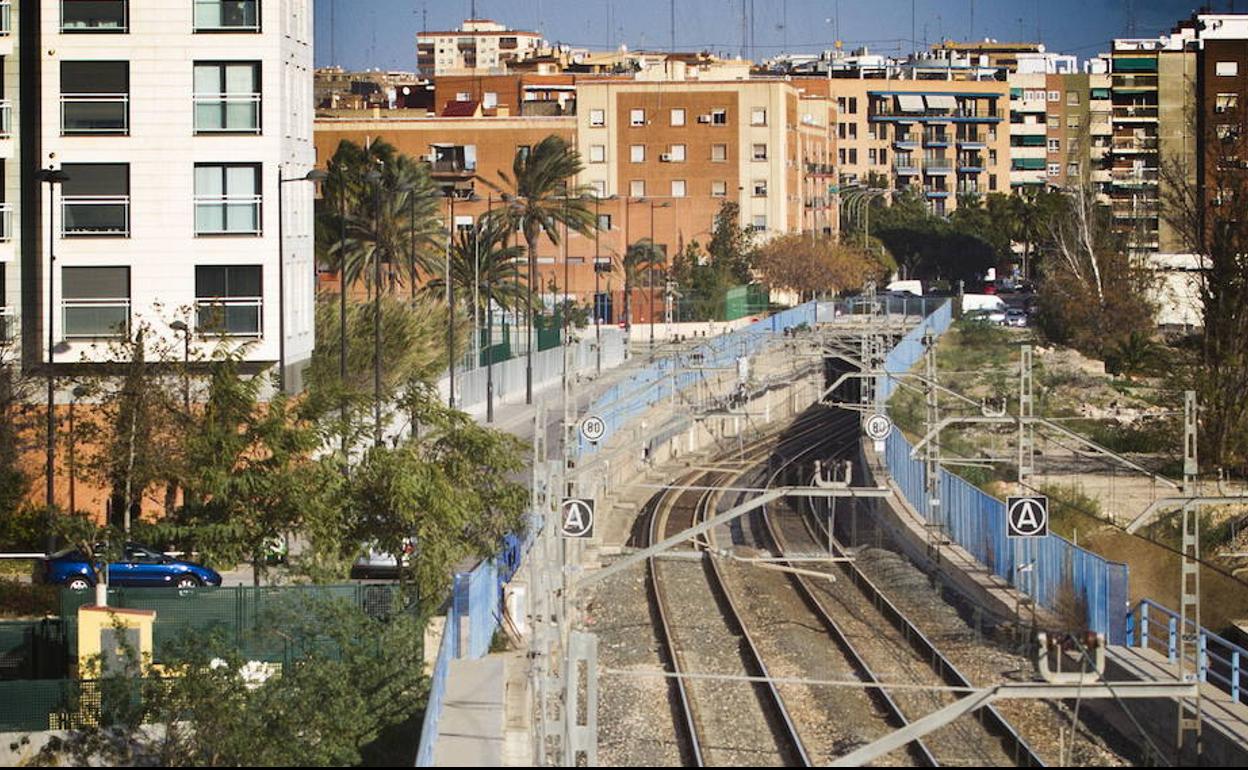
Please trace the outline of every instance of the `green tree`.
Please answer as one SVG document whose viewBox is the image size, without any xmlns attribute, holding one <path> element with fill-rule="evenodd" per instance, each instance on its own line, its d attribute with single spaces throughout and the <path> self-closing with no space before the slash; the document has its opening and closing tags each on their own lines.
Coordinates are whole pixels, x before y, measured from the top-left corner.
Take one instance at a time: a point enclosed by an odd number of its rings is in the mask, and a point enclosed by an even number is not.
<svg viewBox="0 0 1248 770">
<path fill-rule="evenodd" d="M 655 275 L 661 271 L 666 262 L 665 256 L 660 248 L 648 239 L 643 239 L 629 245 L 621 261 L 624 278 L 624 320 L 631 327 L 633 322 L 632 303 L 633 290 L 639 285 L 651 286 L 655 280 Z"/>
<path fill-rule="evenodd" d="M 0 520 L 9 520 L 23 506 L 31 481 L 20 462 L 22 455 L 29 447 L 30 436 L 37 428 L 35 415 L 30 405 L 34 397 L 35 385 L 33 380 L 23 372 L 16 343 L 15 329 L 8 328 L 6 319 L 0 318 Z"/>
<path fill-rule="evenodd" d="M 539 238 L 544 234 L 556 247 L 561 241 L 561 226 L 588 235 L 597 225 L 593 211 L 587 200 L 593 189 L 586 185 L 576 186 L 570 182 L 584 169 L 578 150 L 561 137 L 551 134 L 526 153 L 516 153 L 511 174 L 499 171 L 501 185 L 485 180 L 489 186 L 502 192 L 506 206 L 498 214 L 524 235 L 528 260 L 528 285 L 530 293 L 537 288 L 536 265 Z"/>
<path fill-rule="evenodd" d="M 482 427 L 465 414 L 445 407 L 431 388 L 414 388 L 406 394 L 402 407 L 421 424 L 421 432 L 394 447 L 374 447 L 367 451 L 342 488 L 341 508 L 348 542 L 369 545 L 400 560 L 409 541 L 416 545 L 410 569 L 418 594 L 427 607 L 435 607 L 445 594 L 452 567 L 467 557 L 483 558 L 496 552 L 504 535 L 524 530 L 522 515 L 529 500 L 525 485 L 512 480 L 524 466 L 521 443 L 514 436 Z"/>
<path fill-rule="evenodd" d="M 221 633 L 199 629 L 171 642 L 162 652 L 164 672 L 140 666 L 134 651 L 128 651 L 136 665 L 104 675 L 100 688 L 106 706 L 99 721 L 52 737 L 35 758 L 38 765 L 175 766 L 347 766 L 359 764 L 386 729 L 412 721 L 420 712 L 428 686 L 423 667 L 421 620 L 405 613 L 379 619 L 341 601 L 298 601 L 267 612 L 261 622 L 279 628 L 291 644 L 292 659 L 274 676 L 250 664 Z M 418 732 L 418 725 L 409 725 L 407 733 Z"/>
<path fill-rule="evenodd" d="M 707 248 L 711 262 L 716 268 L 725 272 L 735 284 L 746 284 L 751 282 L 754 253 L 754 232 L 748 228 L 740 225 L 740 207 L 736 202 L 724 201 L 714 219 L 712 229 L 712 237 Z"/>
<path fill-rule="evenodd" d="M 373 281 L 373 259 L 379 258 L 382 265 L 382 282 L 392 290 L 405 283 L 413 296 L 423 276 L 438 271 L 445 235 L 441 218 L 441 198 L 425 163 L 399 152 L 388 142 L 378 139 L 363 147 L 346 140 L 341 142 L 328 165 L 328 173 L 318 210 L 316 232 L 318 250 L 326 264 L 345 273 L 344 287 L 361 280 L 370 286 Z"/>
<path fill-rule="evenodd" d="M 480 217 L 474 227 L 458 229 L 451 245 L 450 258 L 450 270 L 456 295 L 471 310 L 474 317 L 479 317 L 487 297 L 492 296 L 496 304 L 508 310 L 514 310 L 527 305 L 528 293 L 520 284 L 521 269 L 518 260 L 524 255 L 524 246 L 510 244 L 513 228 L 504 216 Z M 443 274 L 429 280 L 424 289 L 434 298 L 445 294 L 446 284 Z M 473 307 L 474 298 L 479 298 L 482 307 Z M 441 273 L 446 273 L 443 265 Z"/>
</svg>

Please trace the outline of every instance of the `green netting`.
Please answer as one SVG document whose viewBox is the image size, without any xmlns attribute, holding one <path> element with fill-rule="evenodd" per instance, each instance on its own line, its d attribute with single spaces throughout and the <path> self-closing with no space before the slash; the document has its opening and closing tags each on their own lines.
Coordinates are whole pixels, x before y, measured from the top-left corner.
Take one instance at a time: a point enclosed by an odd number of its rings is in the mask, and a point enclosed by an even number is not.
<svg viewBox="0 0 1248 770">
<path fill-rule="evenodd" d="M 43 619 L 32 621 L 0 621 L 0 680 L 60 678 L 66 675 L 65 626 L 57 619 Z"/>
</svg>

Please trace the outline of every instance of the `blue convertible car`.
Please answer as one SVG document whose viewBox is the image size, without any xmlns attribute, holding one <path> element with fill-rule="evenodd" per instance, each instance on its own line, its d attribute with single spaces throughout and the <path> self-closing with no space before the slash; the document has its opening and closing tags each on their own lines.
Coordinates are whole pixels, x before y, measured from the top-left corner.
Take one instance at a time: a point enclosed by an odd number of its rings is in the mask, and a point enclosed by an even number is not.
<svg viewBox="0 0 1248 770">
<path fill-rule="evenodd" d="M 171 586 L 181 588 L 190 588 L 204 586 L 219 586 L 222 581 L 220 574 L 211 569 L 195 563 L 177 560 L 158 551 L 135 543 L 125 543 L 121 560 L 108 563 L 107 581 L 112 585 L 134 587 L 148 587 Z M 44 561 L 43 582 L 60 585 L 75 590 L 85 590 L 95 585 L 95 577 L 86 555 L 75 549 L 69 549 L 54 554 Z"/>
</svg>

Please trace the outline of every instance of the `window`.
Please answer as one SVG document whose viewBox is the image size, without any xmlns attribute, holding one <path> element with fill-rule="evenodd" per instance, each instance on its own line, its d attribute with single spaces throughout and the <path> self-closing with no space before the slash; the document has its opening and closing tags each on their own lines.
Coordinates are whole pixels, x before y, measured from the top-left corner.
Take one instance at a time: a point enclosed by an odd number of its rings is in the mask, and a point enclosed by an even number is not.
<svg viewBox="0 0 1248 770">
<path fill-rule="evenodd" d="M 61 89 L 62 135 L 86 134 L 128 134 L 129 67 L 127 61 L 62 61 L 61 66 Z"/>
<path fill-rule="evenodd" d="M 849 139 L 858 139 L 858 123 L 850 123 L 848 127 L 849 135 Z"/>
<path fill-rule="evenodd" d="M 767 144 L 752 144 L 752 156 L 754 161 L 762 161 L 767 160 Z"/>
<path fill-rule="evenodd" d="M 1070 129 L 1078 130 L 1080 126 L 1080 116 L 1076 114 L 1067 115 L 1067 128 Z"/>
<path fill-rule="evenodd" d="M 767 197 L 767 180 L 763 179 L 757 179 L 752 182 L 753 197 Z"/>
<path fill-rule="evenodd" d="M 1067 163 L 1067 177 L 1079 177 L 1079 163 L 1075 162 Z"/>
<path fill-rule="evenodd" d="M 846 164 L 846 150 L 843 148 L 838 148 L 838 163 L 842 165 Z"/>
<path fill-rule="evenodd" d="M 612 227 L 612 216 L 609 214 L 598 214 L 598 230 L 603 231 L 610 231 Z"/>
<path fill-rule="evenodd" d="M 259 0 L 194 0 L 194 32 L 258 32 L 260 28 Z"/>
<path fill-rule="evenodd" d="M 684 108 L 674 108 L 670 110 L 670 126 L 684 126 L 685 124 L 686 114 Z"/>
<path fill-rule="evenodd" d="M 630 183 L 630 197 L 637 198 L 645 197 L 645 184 L 644 180 L 632 180 Z"/>
<path fill-rule="evenodd" d="M 129 164 L 74 164 L 66 163 L 61 166 L 68 178 L 61 187 L 61 234 L 66 237 L 107 236 L 129 237 Z"/>
<path fill-rule="evenodd" d="M 596 197 L 605 198 L 607 194 L 606 191 L 606 180 L 596 180 L 592 182 Z"/>
<path fill-rule="evenodd" d="M 751 125 L 758 126 L 765 126 L 767 123 L 767 113 L 765 109 L 753 109 L 751 112 Z"/>
<path fill-rule="evenodd" d="M 194 89 L 195 133 L 239 132 L 244 133 L 260 133 L 260 64 L 255 62 L 204 63 L 198 62 L 194 64 Z"/>
<path fill-rule="evenodd" d="M 991 149 L 988 151 L 989 163 L 991 165 L 996 165 L 998 161 L 997 151 L 995 149 Z"/>
<path fill-rule="evenodd" d="M 877 164 L 877 150 L 873 148 L 868 150 L 868 162 L 873 165 Z"/>
<path fill-rule="evenodd" d="M 605 118 L 605 110 L 599 109 L 591 109 L 589 113 L 590 127 L 602 127 L 606 125 Z"/>
<path fill-rule="evenodd" d="M 767 228 L 767 220 L 766 215 L 754 215 L 752 219 L 751 229 L 755 231 L 765 231 Z"/>
<path fill-rule="evenodd" d="M 685 180 L 672 180 L 671 185 L 671 197 L 686 197 L 686 184 Z"/>
<path fill-rule="evenodd" d="M 123 33 L 127 31 L 127 0 L 61 0 L 61 31 L 67 33 L 91 32 L 98 33 Z"/>
<path fill-rule="evenodd" d="M 1215 74 L 1218 76 L 1232 77 L 1238 75 L 1238 62 L 1232 61 L 1218 61 L 1215 66 Z"/>
<path fill-rule="evenodd" d="M 712 111 L 711 116 L 711 121 L 712 125 L 727 125 L 727 114 L 725 109 L 717 109 Z"/>
<path fill-rule="evenodd" d="M 711 195 L 714 197 L 727 197 L 727 185 L 726 181 L 711 181 Z"/>
<path fill-rule="evenodd" d="M 1238 93 L 1217 93 L 1215 103 L 1215 112 L 1222 113 L 1237 109 L 1238 97 Z"/>
<path fill-rule="evenodd" d="M 848 164 L 858 164 L 858 150 L 855 148 L 850 148 L 848 151 Z"/>
<path fill-rule="evenodd" d="M 1215 132 L 1218 139 L 1225 141 L 1232 141 L 1238 138 L 1239 134 L 1238 126 L 1232 124 L 1217 124 L 1215 127 Z"/>
<path fill-rule="evenodd" d="M 857 114 L 857 97 L 849 97 L 848 102 L 848 112 L 851 114 Z"/>
<path fill-rule="evenodd" d="M 498 105 L 498 94 L 495 92 L 484 92 L 483 101 L 482 105 L 484 109 L 496 109 Z"/>
<path fill-rule="evenodd" d="M 843 122 L 838 124 L 837 128 L 838 130 L 838 138 L 842 139 L 846 139 L 848 136 L 848 130 L 847 128 L 848 124 Z"/>
<path fill-rule="evenodd" d="M 1066 91 L 1066 104 L 1069 106 L 1078 106 L 1080 103 L 1079 93 L 1076 91 Z"/>
<path fill-rule="evenodd" d="M 635 144 L 630 146 L 630 160 L 634 163 L 643 163 L 645 160 L 645 144 Z"/>
<path fill-rule="evenodd" d="M 634 127 L 640 127 L 646 125 L 645 113 L 644 109 L 632 109 L 630 112 L 630 125 Z"/>
<path fill-rule="evenodd" d="M 261 170 L 259 164 L 196 164 L 195 169 L 195 235 L 259 235 L 261 231 Z"/>
<path fill-rule="evenodd" d="M 465 102 L 472 101 L 472 96 L 470 92 L 456 92 L 456 101 L 461 102 Z"/>
<path fill-rule="evenodd" d="M 130 308 L 130 269 L 126 267 L 67 267 L 62 269 L 62 320 L 64 336 L 68 338 L 94 338 L 128 335 Z"/>
<path fill-rule="evenodd" d="M 888 160 L 888 149 L 880 149 L 879 154 L 879 159 L 880 164 L 887 164 Z"/>
<path fill-rule="evenodd" d="M 988 187 L 989 191 L 997 191 L 997 177 L 994 173 L 988 176 Z"/>
<path fill-rule="evenodd" d="M 532 149 L 530 145 L 518 145 L 516 148 L 516 157 L 523 162 L 526 162 L 530 156 Z M 437 154 L 435 151 L 435 160 Z"/>
<path fill-rule="evenodd" d="M 713 144 L 711 147 L 711 162 L 727 162 L 727 144 Z"/>
<path fill-rule="evenodd" d="M 589 162 L 594 163 L 604 163 L 606 159 L 605 156 L 605 145 L 591 145 L 589 148 Z"/>
<path fill-rule="evenodd" d="M 196 312 L 196 329 L 199 333 L 229 336 L 260 336 L 262 332 L 262 268 L 257 265 L 241 266 L 197 266 L 195 270 Z"/>
<path fill-rule="evenodd" d="M 1055 153 L 1060 151 L 1060 139 L 1056 138 L 1049 138 L 1047 141 L 1047 151 L 1050 153 Z"/>
<path fill-rule="evenodd" d="M 1048 163 L 1047 166 L 1047 175 L 1050 177 L 1055 177 L 1060 176 L 1061 170 L 1061 163 Z"/>
<path fill-rule="evenodd" d="M 1060 101 L 1061 95 L 1059 91 L 1048 91 L 1048 102 L 1056 102 Z"/>
<path fill-rule="evenodd" d="M 673 144 L 669 149 L 668 153 L 670 162 L 685 162 L 686 158 L 686 146 L 682 144 Z"/>
</svg>

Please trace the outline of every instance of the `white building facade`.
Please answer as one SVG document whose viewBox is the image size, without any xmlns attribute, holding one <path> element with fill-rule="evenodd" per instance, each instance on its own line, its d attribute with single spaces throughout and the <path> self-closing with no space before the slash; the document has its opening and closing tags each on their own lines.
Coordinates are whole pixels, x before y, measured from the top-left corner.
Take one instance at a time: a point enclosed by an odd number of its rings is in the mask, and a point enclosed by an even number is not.
<svg viewBox="0 0 1248 770">
<path fill-rule="evenodd" d="M 253 371 L 275 366 L 289 391 L 297 390 L 314 344 L 313 182 L 301 181 L 313 166 L 312 0 L 22 0 L 14 10 L 21 64 L 15 122 L 20 132 L 18 165 L 6 175 L 6 194 L 16 189 L 20 200 L 18 277 L 6 276 L 8 297 L 19 283 L 23 353 L 28 364 L 47 362 L 50 324 L 56 365 L 107 360 L 110 341 L 142 327 L 181 343 L 183 333 L 205 354 L 224 342 L 246 345 L 245 360 Z M 65 178 L 55 185 L 39 179 L 39 169 L 59 169 Z M 55 257 L 48 313 L 50 245 Z M 6 95 L 11 86 L 6 57 Z M 181 320 L 188 332 L 170 326 Z"/>
</svg>

